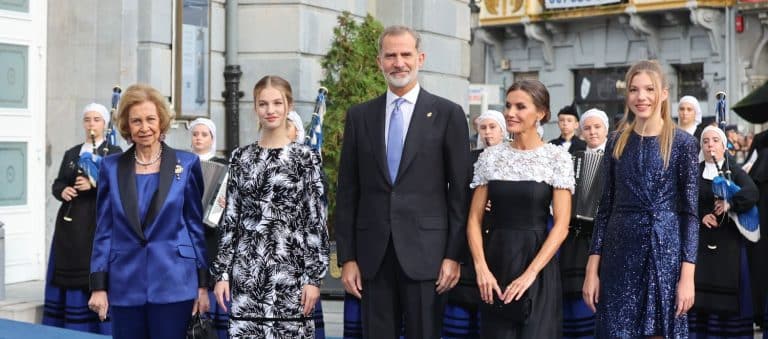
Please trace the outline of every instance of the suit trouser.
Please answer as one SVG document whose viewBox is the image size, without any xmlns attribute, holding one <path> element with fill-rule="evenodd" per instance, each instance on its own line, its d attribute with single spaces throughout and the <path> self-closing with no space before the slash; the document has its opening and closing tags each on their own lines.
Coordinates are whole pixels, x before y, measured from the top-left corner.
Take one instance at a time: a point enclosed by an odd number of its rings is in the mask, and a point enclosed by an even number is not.
<svg viewBox="0 0 768 339">
<path fill-rule="evenodd" d="M 422 339 L 439 338 L 441 332 L 444 303 L 444 298 L 436 293 L 436 280 L 419 281 L 410 279 L 403 271 L 395 253 L 393 244 L 390 240 L 381 266 L 374 278 L 363 280 L 363 285 L 361 309 L 362 313 L 362 330 L 364 338 L 399 338 L 401 334 L 403 325 L 405 325 L 405 334 L 407 338 Z"/>
<path fill-rule="evenodd" d="M 110 315 L 112 319 L 113 338 L 118 339 L 184 339 L 186 336 L 186 329 L 191 318 L 191 314 L 194 300 L 189 300 L 180 302 L 164 304 L 146 304 L 138 306 L 111 306 Z"/>
</svg>

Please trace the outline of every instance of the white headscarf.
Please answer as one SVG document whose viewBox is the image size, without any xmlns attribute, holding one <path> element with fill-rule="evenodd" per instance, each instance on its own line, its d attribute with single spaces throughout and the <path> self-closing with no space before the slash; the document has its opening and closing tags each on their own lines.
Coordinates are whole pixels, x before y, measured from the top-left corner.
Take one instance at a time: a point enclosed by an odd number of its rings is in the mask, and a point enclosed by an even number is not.
<svg viewBox="0 0 768 339">
<path fill-rule="evenodd" d="M 216 150 L 216 127 L 213 121 L 209 119 L 205 118 L 197 118 L 190 123 L 189 128 L 190 133 L 192 133 L 193 128 L 198 125 L 203 125 L 209 128 L 212 140 L 211 147 L 206 154 L 200 156 L 201 160 L 208 160 L 215 156 Z"/>
<path fill-rule="evenodd" d="M 295 111 L 289 111 L 287 118 L 295 127 L 297 131 L 297 136 L 295 142 L 301 144 L 305 143 L 305 133 L 304 129 L 303 122 L 299 114 Z"/>
<path fill-rule="evenodd" d="M 720 139 L 723 145 L 723 149 L 727 151 L 727 138 L 724 132 L 720 128 L 713 126 L 706 126 L 702 131 L 700 141 L 700 147 L 699 160 L 704 161 L 706 160 L 704 152 L 704 134 L 707 132 L 712 131 L 716 132 Z"/>
<path fill-rule="evenodd" d="M 607 131 L 609 128 L 609 119 L 607 115 L 604 111 L 594 108 L 592 108 L 583 113 L 580 118 L 580 128 L 583 130 L 586 119 L 592 117 L 596 117 L 600 118 L 604 125 Z"/>
<path fill-rule="evenodd" d="M 506 122 L 504 117 L 502 113 L 498 111 L 494 110 L 487 110 L 486 112 L 480 115 L 477 119 L 478 124 L 484 120 L 489 119 L 493 120 L 497 124 L 501 131 L 502 135 L 502 142 L 509 140 L 508 133 L 506 129 Z M 483 149 L 488 147 L 482 137 L 478 137 L 477 142 L 477 149 Z"/>
<path fill-rule="evenodd" d="M 109 124 L 111 116 L 110 116 L 109 112 L 105 106 L 97 103 L 90 103 L 84 107 L 82 113 L 84 119 L 85 117 L 85 113 L 93 111 L 101 114 L 102 118 L 105 122 L 105 127 Z"/>
<path fill-rule="evenodd" d="M 678 107 L 679 110 L 679 104 L 683 103 L 687 103 L 692 105 L 694 109 L 695 113 L 695 119 L 696 125 L 700 124 L 702 121 L 702 112 L 699 101 L 694 97 L 692 96 L 684 96 L 679 100 Z"/>
<path fill-rule="evenodd" d="M 609 119 L 607 115 L 604 111 L 594 108 L 588 110 L 581 115 L 579 123 L 580 123 L 580 127 L 583 132 L 586 119 L 594 117 L 598 118 L 603 122 L 605 130 L 609 132 Z M 588 145 L 586 149 L 593 151 L 604 151 L 605 146 L 607 139 L 606 137 L 606 141 L 602 141 L 604 142 L 596 148 L 592 150 Z"/>
<path fill-rule="evenodd" d="M 84 120 L 86 112 L 95 112 L 99 113 L 104 121 L 105 131 L 110 119 L 110 115 L 106 107 L 100 104 L 96 103 L 90 103 L 83 108 L 82 115 Z M 86 142 L 81 146 L 80 155 L 86 153 L 94 153 L 94 148 L 92 142 Z M 102 139 L 94 140 L 97 146 L 103 142 L 103 133 L 102 135 Z M 86 140 L 91 140 L 89 136 L 85 135 L 89 138 Z"/>
</svg>

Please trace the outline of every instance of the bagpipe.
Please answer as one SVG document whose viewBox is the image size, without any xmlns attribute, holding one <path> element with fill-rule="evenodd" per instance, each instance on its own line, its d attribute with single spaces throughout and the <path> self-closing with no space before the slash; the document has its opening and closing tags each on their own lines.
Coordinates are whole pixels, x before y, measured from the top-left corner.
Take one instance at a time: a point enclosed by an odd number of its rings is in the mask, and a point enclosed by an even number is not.
<svg viewBox="0 0 768 339">
<path fill-rule="evenodd" d="M 733 196 L 742 189 L 733 181 L 730 166 L 730 161 L 727 155 L 724 158 L 723 167 L 719 166 L 715 154 L 710 154 L 718 169 L 718 175 L 712 181 L 712 188 L 716 199 L 720 199 L 732 203 Z M 732 211 L 727 212 L 728 216 L 736 225 L 740 233 L 748 240 L 752 242 L 757 242 L 760 238 L 760 230 L 758 210 L 756 206 L 752 206 L 752 208 L 745 212 L 739 213 Z M 716 106 L 716 110 L 718 126 L 724 131 L 727 120 L 726 92 L 717 92 L 716 97 L 717 101 Z"/>
<path fill-rule="evenodd" d="M 312 119 L 307 131 L 306 136 L 305 144 L 311 147 L 321 155 L 321 151 L 323 142 L 323 136 L 322 129 L 323 119 L 326 109 L 326 97 L 329 91 L 324 87 L 320 87 L 318 90 L 318 94 L 315 101 L 315 105 L 313 110 Z"/>
<path fill-rule="evenodd" d="M 89 130 L 89 135 L 92 145 L 92 152 L 87 152 L 80 155 L 77 165 L 77 169 L 71 181 L 73 187 L 78 177 L 85 177 L 89 182 L 91 186 L 95 189 L 98 183 L 98 175 L 102 158 L 109 153 L 109 147 L 116 144 L 115 134 L 111 117 L 113 116 L 119 102 L 121 90 L 120 86 L 114 86 L 112 96 L 112 108 L 110 112 L 110 119 L 104 135 L 106 141 L 105 146 L 99 154 L 96 142 L 96 135 L 94 130 Z M 67 211 L 62 219 L 70 223 L 73 220 L 70 214 L 74 199 L 69 204 Z"/>
<path fill-rule="evenodd" d="M 726 92 L 720 91 L 715 94 L 716 102 L 715 113 L 716 111 L 716 121 L 718 126 L 721 130 L 725 132 L 727 122 L 728 114 L 726 96 L 727 98 Z"/>
</svg>

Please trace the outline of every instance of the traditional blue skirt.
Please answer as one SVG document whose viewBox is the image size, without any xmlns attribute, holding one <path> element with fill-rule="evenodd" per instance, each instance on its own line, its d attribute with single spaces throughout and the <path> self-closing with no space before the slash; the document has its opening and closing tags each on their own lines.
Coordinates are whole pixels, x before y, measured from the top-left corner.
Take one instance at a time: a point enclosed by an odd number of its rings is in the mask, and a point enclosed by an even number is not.
<svg viewBox="0 0 768 339">
<path fill-rule="evenodd" d="M 442 338 L 449 339 L 471 339 L 480 338 L 479 329 L 479 311 L 452 304 L 446 304 L 443 317 Z"/>
<path fill-rule="evenodd" d="M 90 297 L 90 292 L 86 290 L 62 288 L 52 284 L 53 276 L 54 250 L 52 244 L 49 258 L 46 276 L 45 289 L 44 309 L 43 313 L 42 324 L 45 325 L 92 333 L 108 335 L 112 335 L 112 328 L 110 319 L 108 318 L 103 322 L 99 321 L 98 314 L 90 310 L 88 306 L 88 302 Z"/>
<path fill-rule="evenodd" d="M 753 309 L 751 295 L 751 288 L 746 251 L 743 243 L 741 247 L 740 264 L 739 295 L 739 314 L 731 316 L 722 316 L 711 314 L 691 312 L 688 314 L 689 324 L 689 339 L 722 338 L 727 338 L 732 339 L 739 338 L 750 339 L 754 337 L 753 320 Z"/>
<path fill-rule="evenodd" d="M 570 297 L 563 297 L 563 338 L 583 339 L 590 338 L 594 338 L 595 326 L 595 315 L 588 307 L 582 298 Z"/>
<path fill-rule="evenodd" d="M 209 289 L 208 294 L 209 295 L 210 309 L 208 313 L 208 317 L 213 320 L 213 324 L 219 339 L 225 339 L 229 338 L 228 331 L 228 326 L 229 318 L 228 313 L 223 310 L 216 300 L 216 297 L 212 289 Z M 225 301 L 228 311 L 231 306 L 231 299 L 229 302 Z"/>
</svg>

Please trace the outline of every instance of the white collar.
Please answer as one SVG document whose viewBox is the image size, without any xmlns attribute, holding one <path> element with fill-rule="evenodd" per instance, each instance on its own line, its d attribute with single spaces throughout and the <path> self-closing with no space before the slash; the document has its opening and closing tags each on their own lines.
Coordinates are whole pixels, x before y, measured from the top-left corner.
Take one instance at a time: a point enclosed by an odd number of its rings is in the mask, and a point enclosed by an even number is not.
<svg viewBox="0 0 768 339">
<path fill-rule="evenodd" d="M 702 178 L 706 180 L 713 180 L 713 178 L 719 175 L 718 167 L 722 168 L 722 167 L 724 163 L 725 159 L 718 161 L 717 167 L 714 162 L 705 161 L 704 164 L 704 168 L 702 172 Z"/>
<path fill-rule="evenodd" d="M 417 81 L 415 86 L 409 91 L 405 95 L 401 96 L 410 104 L 415 104 L 420 92 L 420 86 Z M 400 97 L 394 94 L 388 87 L 386 97 L 386 105 L 392 105 L 393 101 Z"/>
<path fill-rule="evenodd" d="M 602 144 L 595 148 L 590 148 L 592 147 L 587 146 L 587 151 L 595 152 L 599 151 L 603 151 L 605 150 L 606 142 L 603 142 Z"/>
<path fill-rule="evenodd" d="M 207 152 L 209 153 L 202 154 L 198 154 L 198 158 L 199 157 L 201 161 L 209 161 L 216 155 L 212 152 Z"/>
</svg>

